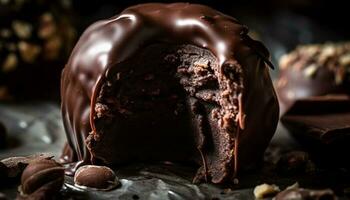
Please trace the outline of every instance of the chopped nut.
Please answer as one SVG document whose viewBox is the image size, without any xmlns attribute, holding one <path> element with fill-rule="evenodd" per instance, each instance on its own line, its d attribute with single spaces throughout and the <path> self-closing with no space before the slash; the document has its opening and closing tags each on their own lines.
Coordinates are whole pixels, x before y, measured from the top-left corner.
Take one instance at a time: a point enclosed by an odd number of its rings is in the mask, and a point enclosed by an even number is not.
<svg viewBox="0 0 350 200">
<path fill-rule="evenodd" d="M 325 63 L 330 57 L 331 59 L 331 57 L 336 55 L 336 48 L 332 45 L 329 44 L 324 47 L 320 53 L 319 60 L 320 63 Z"/>
<path fill-rule="evenodd" d="M 56 29 L 56 25 L 54 21 L 53 17 L 51 13 L 44 13 L 40 18 L 40 26 L 38 30 L 38 34 L 39 38 L 46 39 L 50 37 L 55 33 Z"/>
<path fill-rule="evenodd" d="M 295 53 L 289 53 L 291 54 L 286 54 L 282 56 L 281 57 L 279 63 L 280 68 L 283 69 L 287 68 L 291 63 L 293 60 L 297 58 L 297 54 Z"/>
<path fill-rule="evenodd" d="M 104 116 L 113 116 L 109 113 L 109 109 L 107 105 L 100 103 L 96 103 L 95 108 L 96 115 L 99 119 L 100 118 Z"/>
<path fill-rule="evenodd" d="M 320 46 L 318 45 L 309 45 L 304 49 L 304 53 L 311 57 L 317 55 L 315 54 L 319 53 L 320 49 Z"/>
<path fill-rule="evenodd" d="M 200 61 L 195 62 L 194 65 L 196 67 L 204 68 L 208 68 L 209 66 L 209 62 L 210 61 L 206 60 L 203 62 L 204 61 L 198 62 Z"/>
<path fill-rule="evenodd" d="M 20 42 L 19 42 L 18 46 L 20 53 L 21 57 L 25 62 L 30 63 L 34 62 L 37 57 L 39 54 L 41 50 L 41 48 L 39 46 L 22 41 Z"/>
<path fill-rule="evenodd" d="M 286 95 L 288 99 L 294 99 L 296 95 L 294 91 L 288 91 Z"/>
<path fill-rule="evenodd" d="M 350 65 L 350 53 L 346 53 L 348 54 L 342 55 L 339 59 L 339 63 L 344 66 Z"/>
<path fill-rule="evenodd" d="M 44 55 L 46 59 L 51 60 L 52 60 L 58 57 L 59 55 L 62 44 L 62 39 L 60 37 L 56 36 L 48 40 L 45 44 L 45 53 Z"/>
<path fill-rule="evenodd" d="M 274 185 L 270 185 L 265 183 L 260 185 L 259 185 L 254 188 L 254 195 L 257 199 L 261 199 L 266 197 L 275 195 L 276 194 L 280 191 L 279 187 L 273 184 Z"/>
<path fill-rule="evenodd" d="M 2 71 L 5 72 L 9 72 L 15 69 L 18 63 L 18 61 L 17 57 L 14 53 L 10 53 L 6 58 L 3 64 L 2 65 Z"/>
<path fill-rule="evenodd" d="M 287 82 L 288 84 L 288 79 L 284 78 L 286 77 L 281 77 L 277 82 L 277 84 L 276 84 L 278 88 L 280 88 L 286 86 Z"/>
<path fill-rule="evenodd" d="M 312 64 L 308 66 L 304 69 L 304 75 L 307 77 L 312 77 L 316 72 L 318 67 L 315 63 L 313 64 Z"/>
<path fill-rule="evenodd" d="M 21 21 L 16 20 L 12 22 L 12 27 L 17 36 L 22 39 L 26 39 L 30 37 L 31 37 L 32 30 L 32 26 L 29 23 Z"/>
<path fill-rule="evenodd" d="M 335 83 L 338 85 L 342 84 L 345 79 L 346 71 L 345 67 L 343 66 L 338 68 L 337 67 L 335 74 Z"/>
</svg>

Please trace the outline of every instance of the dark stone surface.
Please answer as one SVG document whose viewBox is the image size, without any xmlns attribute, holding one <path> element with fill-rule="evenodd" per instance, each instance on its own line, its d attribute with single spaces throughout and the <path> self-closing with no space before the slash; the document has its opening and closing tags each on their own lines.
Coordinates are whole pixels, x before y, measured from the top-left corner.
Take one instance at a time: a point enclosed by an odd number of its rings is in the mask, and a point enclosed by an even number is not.
<svg viewBox="0 0 350 200">
<path fill-rule="evenodd" d="M 116 174 L 120 179 L 122 186 L 107 192 L 103 191 L 85 190 L 74 187 L 73 177 L 66 177 L 66 183 L 62 189 L 63 200 L 73 196 L 76 199 L 117 199 L 145 199 L 149 198 L 156 199 L 213 199 L 217 198 L 222 199 L 254 199 L 253 190 L 256 185 L 263 183 L 276 184 L 282 189 L 296 182 L 303 188 L 314 188 L 319 189 L 332 188 L 339 197 L 346 192 L 346 188 L 350 188 L 350 176 L 349 169 L 336 167 L 326 167 L 316 164 L 315 169 L 310 171 L 308 170 L 296 173 L 278 173 L 277 164 L 282 155 L 287 155 L 288 152 L 299 150 L 303 150 L 287 133 L 283 126 L 279 126 L 277 132 L 265 154 L 265 160 L 260 169 L 249 173 L 241 174 L 238 185 L 230 186 L 221 186 L 210 184 L 202 184 L 196 185 L 191 183 L 194 170 L 188 166 L 166 164 L 162 163 L 144 164 L 137 164 L 129 166 L 125 166 L 115 169 Z M 27 155 L 40 152 L 50 152 L 57 156 L 61 153 L 62 147 L 65 139 L 58 105 L 47 103 L 32 103 L 25 105 L 18 105 L 0 104 L 0 119 L 9 125 L 9 135 L 18 143 L 5 150 L 0 150 L 0 159 L 12 156 Z M 15 199 L 17 192 L 17 188 L 20 182 L 12 181 L 4 185 L 0 183 L 0 191 L 7 195 L 8 199 Z"/>
</svg>

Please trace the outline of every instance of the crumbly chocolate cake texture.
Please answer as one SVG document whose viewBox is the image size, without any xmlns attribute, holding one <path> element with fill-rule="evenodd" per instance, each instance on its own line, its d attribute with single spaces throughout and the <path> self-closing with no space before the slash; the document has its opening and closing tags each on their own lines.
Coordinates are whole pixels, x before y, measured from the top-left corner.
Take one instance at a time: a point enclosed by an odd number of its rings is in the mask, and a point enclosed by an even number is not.
<svg viewBox="0 0 350 200">
<path fill-rule="evenodd" d="M 220 183 L 233 180 L 239 171 L 253 168 L 262 157 L 263 153 L 275 131 L 279 114 L 278 102 L 269 74 L 269 53 L 261 43 L 252 39 L 247 35 L 248 29 L 233 18 L 203 5 L 184 3 L 163 4 L 153 3 L 132 6 L 112 18 L 96 22 L 85 31 L 76 45 L 62 74 L 61 84 L 62 114 L 68 141 L 61 158 L 66 162 L 75 162 L 75 167 L 90 163 L 94 164 L 117 165 L 135 162 L 166 161 L 195 163 L 199 166 L 195 180 L 204 180 L 216 183 Z"/>
</svg>

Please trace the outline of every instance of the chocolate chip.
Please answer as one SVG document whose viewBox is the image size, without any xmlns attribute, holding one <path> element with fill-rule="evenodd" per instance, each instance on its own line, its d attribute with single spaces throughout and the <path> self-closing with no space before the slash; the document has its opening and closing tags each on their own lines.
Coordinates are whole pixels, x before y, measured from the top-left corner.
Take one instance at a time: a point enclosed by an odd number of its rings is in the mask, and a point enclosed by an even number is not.
<svg viewBox="0 0 350 200">
<path fill-rule="evenodd" d="M 103 166 L 90 165 L 86 165 L 81 167 L 80 167 L 75 174 L 74 179 L 75 184 L 77 187 L 84 188 L 88 187 L 89 188 L 94 188 L 100 190 L 109 190 L 114 188 L 118 186 L 120 183 L 114 172 L 110 168 Z"/>
<path fill-rule="evenodd" d="M 22 197 L 26 197 L 29 199 L 37 199 L 33 197 L 41 197 L 44 199 L 50 198 L 56 195 L 61 189 L 63 185 L 64 181 L 64 168 L 58 163 L 54 160 L 50 159 L 50 160 L 43 159 L 45 160 L 39 160 L 32 162 L 27 166 L 23 172 L 21 179 L 21 185 L 19 189 Z"/>
</svg>

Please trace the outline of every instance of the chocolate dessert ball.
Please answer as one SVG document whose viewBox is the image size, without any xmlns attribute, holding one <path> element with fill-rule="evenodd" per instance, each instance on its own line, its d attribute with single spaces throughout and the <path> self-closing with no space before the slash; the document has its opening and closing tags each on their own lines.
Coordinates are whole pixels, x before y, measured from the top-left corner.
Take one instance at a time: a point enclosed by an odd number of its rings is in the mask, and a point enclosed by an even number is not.
<svg viewBox="0 0 350 200">
<path fill-rule="evenodd" d="M 7 99 L 14 96 L 18 98 L 25 97 L 48 96 L 48 93 L 58 93 L 60 73 L 72 47 L 75 39 L 75 31 L 72 24 L 70 1 L 56 0 L 51 1 L 33 0 L 6 0 L 0 2 L 0 99 Z"/>
<path fill-rule="evenodd" d="M 299 46 L 293 51 L 281 58 L 279 63 L 281 72 L 277 85 L 277 90 L 280 102 L 281 111 L 287 110 L 295 101 L 295 100 L 308 98 L 308 97 L 342 93 L 346 94 L 350 94 L 350 42 L 344 42 L 342 43 L 334 43 L 316 44 Z"/>
<path fill-rule="evenodd" d="M 231 17 L 223 14 L 206 6 L 186 3 L 163 4 L 153 3 L 133 6 L 125 10 L 120 14 L 109 19 L 96 22 L 87 29 L 78 42 L 62 74 L 61 89 L 63 119 L 68 141 L 63 157 L 69 162 L 115 165 L 136 162 L 161 161 L 184 162 L 194 162 L 200 165 L 195 180 L 206 180 L 216 183 L 233 180 L 239 171 L 251 168 L 261 159 L 263 153 L 275 131 L 279 113 L 278 103 L 269 74 L 268 63 L 269 52 L 260 42 L 250 39 L 247 28 Z"/>
</svg>

